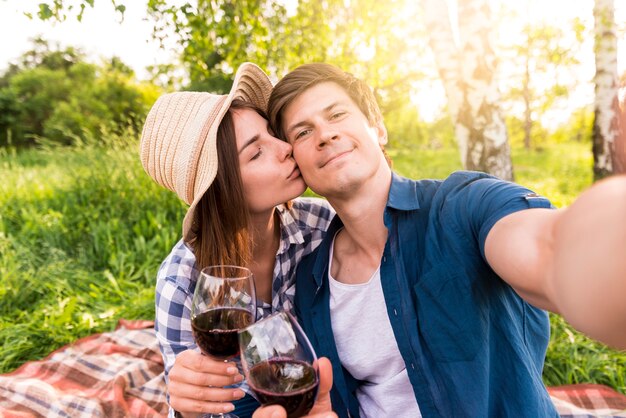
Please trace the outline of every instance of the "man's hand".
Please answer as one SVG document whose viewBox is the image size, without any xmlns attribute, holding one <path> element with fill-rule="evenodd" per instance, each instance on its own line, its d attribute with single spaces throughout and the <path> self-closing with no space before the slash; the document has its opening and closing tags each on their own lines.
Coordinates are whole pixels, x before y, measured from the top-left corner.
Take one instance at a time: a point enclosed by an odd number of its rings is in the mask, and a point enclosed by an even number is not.
<svg viewBox="0 0 626 418">
<path fill-rule="evenodd" d="M 170 406 L 184 416 L 194 416 L 200 413 L 221 413 L 233 411 L 234 407 L 231 401 L 243 398 L 245 394 L 241 389 L 223 388 L 243 380 L 234 362 L 226 363 L 201 354 L 192 350 L 188 350 L 179 354 L 176 358 L 175 363 L 169 374 L 168 391 L 170 395 Z"/>
<path fill-rule="evenodd" d="M 559 311 L 571 325 L 593 338 L 618 349 L 626 350 L 626 304 L 624 300 L 626 293 L 626 175 L 616 175 L 598 182 L 584 193 L 568 208 L 566 213 L 555 226 L 555 241 L 559 244 L 555 256 L 551 290 L 557 303 Z"/>
<path fill-rule="evenodd" d="M 320 381 L 318 395 L 315 403 L 312 409 L 305 418 L 337 418 L 336 414 L 332 412 L 330 393 L 332 386 L 332 366 L 330 362 L 327 358 L 321 357 L 318 361 Z M 281 406 L 275 405 L 265 407 L 261 407 L 254 413 L 253 418 L 287 418 L 286 411 Z"/>
</svg>

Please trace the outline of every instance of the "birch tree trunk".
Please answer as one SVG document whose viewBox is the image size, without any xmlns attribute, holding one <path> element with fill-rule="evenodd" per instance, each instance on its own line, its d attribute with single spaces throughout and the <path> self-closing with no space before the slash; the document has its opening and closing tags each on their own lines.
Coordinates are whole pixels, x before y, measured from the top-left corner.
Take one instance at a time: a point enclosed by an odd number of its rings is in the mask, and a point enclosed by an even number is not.
<svg viewBox="0 0 626 418">
<path fill-rule="evenodd" d="M 429 33 L 429 44 L 434 54 L 439 73 L 447 95 L 450 114 L 455 126 L 455 131 L 463 164 L 466 169 L 484 171 L 507 180 L 513 180 L 513 175 L 507 131 L 499 103 L 501 97 L 494 77 L 497 61 L 492 47 L 491 36 L 494 23 L 491 18 L 491 12 L 487 0 L 460 0 L 458 9 L 459 23 L 459 45 L 455 42 L 446 0 L 422 0 L 426 26 Z"/>
<path fill-rule="evenodd" d="M 593 135 L 594 179 L 598 180 L 611 174 L 625 171 L 623 156 L 623 142 L 618 140 L 620 133 L 620 112 L 618 98 L 617 47 L 614 0 L 595 0 L 594 9 L 595 54 L 596 72 L 594 80 L 595 84 L 595 97 Z"/>
<path fill-rule="evenodd" d="M 524 146 L 527 151 L 531 148 L 532 128 L 532 113 L 531 104 L 532 94 L 530 88 L 530 39 L 527 39 L 527 52 L 525 55 L 525 68 L 522 91 L 524 104 Z"/>
</svg>

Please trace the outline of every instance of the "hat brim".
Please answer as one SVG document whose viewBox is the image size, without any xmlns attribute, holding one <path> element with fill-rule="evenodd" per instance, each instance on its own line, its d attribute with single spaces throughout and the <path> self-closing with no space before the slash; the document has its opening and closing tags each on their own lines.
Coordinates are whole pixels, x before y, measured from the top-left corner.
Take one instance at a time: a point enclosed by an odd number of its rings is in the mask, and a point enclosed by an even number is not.
<svg viewBox="0 0 626 418">
<path fill-rule="evenodd" d="M 240 99 L 266 111 L 269 99 L 273 86 L 267 74 L 255 64 L 246 62 L 238 68 L 230 91 L 223 102 L 213 122 L 210 126 L 204 144 L 202 154 L 207 155 L 216 155 L 216 146 L 217 132 L 223 118 L 234 99 Z M 192 242 L 194 238 L 193 231 L 193 226 L 195 219 L 195 210 L 198 203 L 210 186 L 215 178 L 219 164 L 212 164 L 209 173 L 198 173 L 197 179 L 194 185 L 194 198 L 183 220 L 183 240 L 188 243 Z"/>
</svg>

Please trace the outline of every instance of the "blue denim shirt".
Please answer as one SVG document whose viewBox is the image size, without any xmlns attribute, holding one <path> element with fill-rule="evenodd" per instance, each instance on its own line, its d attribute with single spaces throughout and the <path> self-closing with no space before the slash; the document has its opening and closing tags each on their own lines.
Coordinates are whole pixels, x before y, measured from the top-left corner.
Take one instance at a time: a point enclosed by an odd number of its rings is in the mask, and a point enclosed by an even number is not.
<svg viewBox="0 0 626 418">
<path fill-rule="evenodd" d="M 551 208 L 549 201 L 516 184 L 502 181 L 482 173 L 456 172 L 443 181 L 429 180 L 413 181 L 394 174 L 384 215 L 384 223 L 389 232 L 380 267 L 382 285 L 389 319 L 417 401 L 424 417 L 559 417 L 542 382 L 542 370 L 549 337 L 549 321 L 546 313 L 526 303 L 487 264 L 484 253 L 484 243 L 489 230 L 501 218 L 516 211 L 537 207 Z M 341 365 L 334 341 L 329 310 L 328 259 L 330 245 L 337 230 L 342 227 L 341 219 L 335 217 L 322 244 L 298 265 L 295 305 L 298 316 L 318 355 L 328 357 L 333 364 L 334 383 L 331 395 L 333 407 L 340 417 L 360 416 L 355 391 L 359 384 Z M 376 329 L 372 329 L 372 344 L 386 344 L 376 339 Z"/>
</svg>

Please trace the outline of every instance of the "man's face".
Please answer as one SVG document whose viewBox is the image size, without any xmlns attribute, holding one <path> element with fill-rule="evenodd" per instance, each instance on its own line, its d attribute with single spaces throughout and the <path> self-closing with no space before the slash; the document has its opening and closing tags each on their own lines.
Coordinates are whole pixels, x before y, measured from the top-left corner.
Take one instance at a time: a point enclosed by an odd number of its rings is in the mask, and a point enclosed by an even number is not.
<svg viewBox="0 0 626 418">
<path fill-rule="evenodd" d="M 283 128 L 288 140 L 292 145 L 294 156 L 304 179 L 310 188 L 318 194 L 328 197 L 345 197 L 347 193 L 358 189 L 381 169 L 388 169 L 380 145 L 386 143 L 386 131 L 383 124 L 372 126 L 356 104 L 340 86 L 332 82 L 325 82 L 316 85 L 303 92 L 285 108 L 283 116 Z"/>
</svg>

